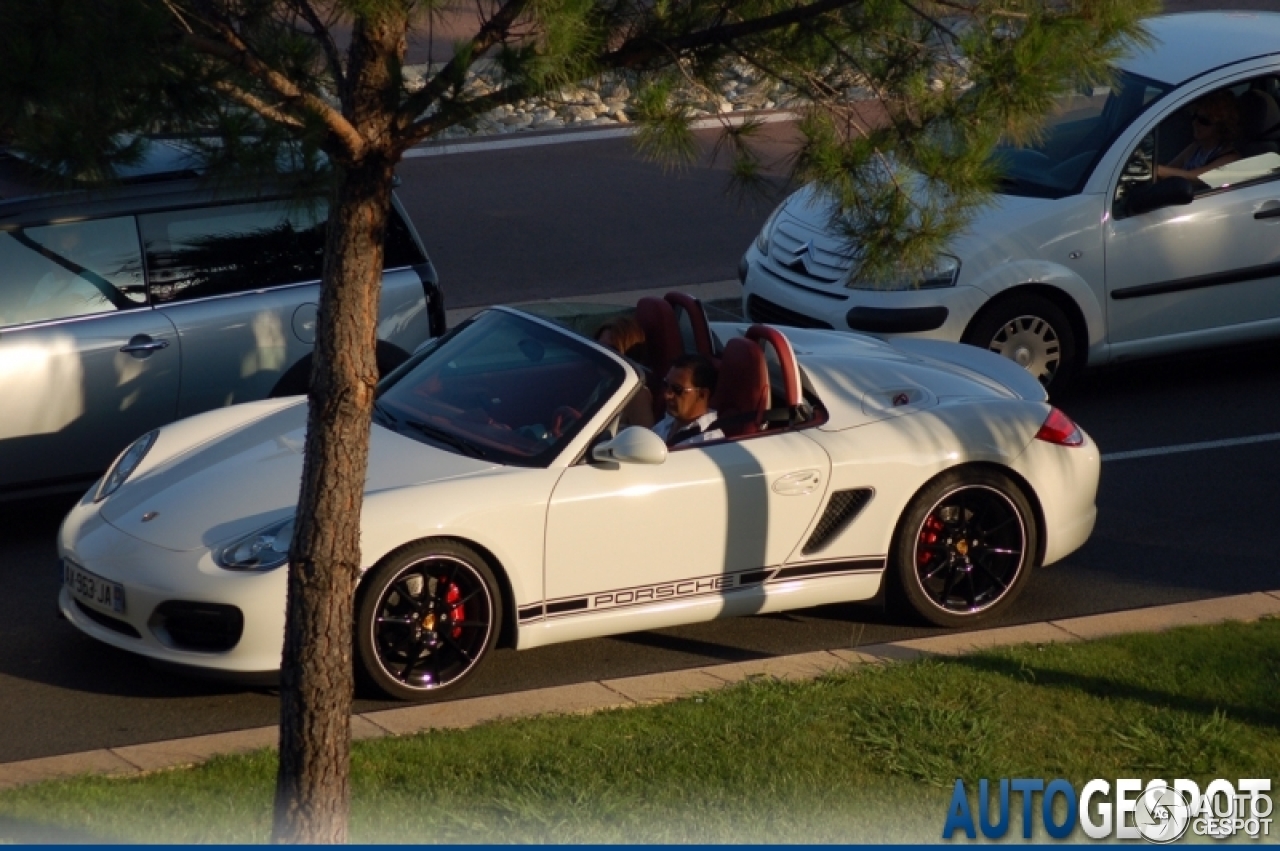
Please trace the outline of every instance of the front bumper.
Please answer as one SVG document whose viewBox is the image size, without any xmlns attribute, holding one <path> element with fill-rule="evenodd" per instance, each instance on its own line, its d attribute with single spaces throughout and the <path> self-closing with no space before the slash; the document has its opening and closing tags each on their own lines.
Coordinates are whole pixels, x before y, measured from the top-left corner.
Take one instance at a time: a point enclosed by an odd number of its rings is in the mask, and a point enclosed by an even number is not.
<svg viewBox="0 0 1280 851">
<path fill-rule="evenodd" d="M 898 291 L 852 290 L 844 288 L 803 285 L 778 277 L 763 265 L 760 253 L 752 246 L 742 259 L 739 272 L 743 285 L 743 313 L 750 319 L 761 322 L 877 334 L 908 334 L 931 339 L 959 341 L 973 316 L 987 301 L 987 294 L 973 287 L 958 286 Z"/>
<path fill-rule="evenodd" d="M 101 642 L 166 664 L 229 674 L 259 675 L 279 670 L 283 642 L 287 575 L 285 568 L 261 573 L 227 571 L 214 563 L 209 549 L 182 551 L 166 550 L 128 535 L 105 521 L 96 506 L 87 497 L 70 512 L 58 535 L 58 556 L 103 579 L 124 587 L 124 612 L 74 596 L 64 582 L 58 594 L 59 610 L 73 626 Z"/>
</svg>

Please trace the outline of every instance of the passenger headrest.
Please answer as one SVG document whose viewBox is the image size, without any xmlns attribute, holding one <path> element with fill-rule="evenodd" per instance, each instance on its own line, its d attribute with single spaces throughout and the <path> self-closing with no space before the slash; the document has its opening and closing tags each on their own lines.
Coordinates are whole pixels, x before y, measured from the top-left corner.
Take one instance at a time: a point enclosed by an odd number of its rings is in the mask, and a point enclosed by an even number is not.
<svg viewBox="0 0 1280 851">
<path fill-rule="evenodd" d="M 663 299 L 672 306 L 681 335 L 684 351 L 699 353 L 715 360 L 718 356 L 713 350 L 713 340 L 705 310 L 699 300 L 685 293 L 668 292 Z"/>
<path fill-rule="evenodd" d="M 798 364 L 789 341 L 778 329 L 766 325 L 758 324 L 750 327 L 745 335 L 747 339 L 754 341 L 760 346 L 772 348 L 775 354 L 780 371 L 781 387 L 787 407 L 795 407 L 801 403 L 803 396 Z"/>
<path fill-rule="evenodd" d="M 1241 119 L 1241 127 L 1244 141 L 1252 141 L 1267 139 L 1275 135 L 1280 135 L 1280 106 L 1270 94 L 1258 89 L 1252 89 L 1239 96 L 1238 103 Z"/>
</svg>

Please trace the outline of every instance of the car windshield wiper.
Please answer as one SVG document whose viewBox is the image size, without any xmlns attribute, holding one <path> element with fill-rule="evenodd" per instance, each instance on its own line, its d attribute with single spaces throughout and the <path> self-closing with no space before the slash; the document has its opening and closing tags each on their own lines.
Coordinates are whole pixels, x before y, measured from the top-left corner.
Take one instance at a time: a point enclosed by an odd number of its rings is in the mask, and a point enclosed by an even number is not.
<svg viewBox="0 0 1280 851">
<path fill-rule="evenodd" d="M 1060 187 L 1056 187 L 1024 178 L 1005 175 L 998 178 L 998 191 L 1015 194 L 1037 197 L 1053 198 L 1058 196 L 1062 191 Z"/>
<path fill-rule="evenodd" d="M 447 431 L 418 420 L 409 419 L 402 422 L 430 439 L 440 442 L 455 449 L 464 454 L 475 458 L 488 459 L 490 454 L 481 447 Z"/>
</svg>

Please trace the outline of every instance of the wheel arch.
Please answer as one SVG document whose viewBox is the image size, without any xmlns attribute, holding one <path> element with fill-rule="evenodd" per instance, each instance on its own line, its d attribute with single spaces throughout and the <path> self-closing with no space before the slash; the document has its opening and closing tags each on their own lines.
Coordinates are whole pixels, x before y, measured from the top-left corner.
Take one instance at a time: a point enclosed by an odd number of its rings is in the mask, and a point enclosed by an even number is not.
<svg viewBox="0 0 1280 851">
<path fill-rule="evenodd" d="M 473 550 L 484 560 L 498 581 L 503 611 L 502 623 L 500 625 L 497 647 L 515 647 L 515 595 L 506 569 L 490 549 L 474 540 L 465 537 L 446 535 L 432 535 L 407 541 L 385 553 L 360 576 L 355 593 L 355 601 L 357 608 L 368 586 L 368 579 L 374 572 L 376 567 L 406 548 L 433 541 L 447 541 L 463 545 Z"/>
<path fill-rule="evenodd" d="M 267 398 L 279 398 L 295 395 L 305 395 L 309 389 L 314 353 L 312 350 L 301 357 L 283 372 Z M 380 339 L 376 341 L 375 356 L 380 379 L 409 358 L 409 353 L 394 343 Z"/>
<path fill-rule="evenodd" d="M 1043 564 L 1047 543 L 1046 520 L 1043 508 L 1037 494 L 1025 477 L 1010 467 L 990 461 L 975 461 L 954 465 L 940 471 L 921 484 L 911 495 L 895 523 L 887 563 L 892 565 L 902 530 L 902 524 L 908 513 L 908 509 L 923 492 L 944 476 L 968 470 L 984 470 L 998 473 L 1007 477 L 1017 486 L 1032 509 L 1034 521 L 1036 525 L 1036 543 L 1035 566 Z"/>
<path fill-rule="evenodd" d="M 1077 298 L 1071 293 L 1054 283 L 1026 282 L 1003 290 L 991 298 L 971 317 L 960 338 L 967 341 L 976 326 L 1010 299 L 1026 296 L 1043 298 L 1051 303 L 1065 314 L 1071 327 L 1071 331 L 1077 342 L 1073 368 L 1080 371 L 1088 365 L 1091 352 L 1095 346 L 1090 324 Z"/>
</svg>

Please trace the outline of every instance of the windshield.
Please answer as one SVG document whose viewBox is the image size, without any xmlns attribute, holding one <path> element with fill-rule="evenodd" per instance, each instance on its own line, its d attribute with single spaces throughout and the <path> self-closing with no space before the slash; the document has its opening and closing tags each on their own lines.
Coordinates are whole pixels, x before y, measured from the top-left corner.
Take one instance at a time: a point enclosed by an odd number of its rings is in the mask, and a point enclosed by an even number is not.
<svg viewBox="0 0 1280 851">
<path fill-rule="evenodd" d="M 488 310 L 416 355 L 380 385 L 373 421 L 414 439 L 478 458 L 522 466 L 544 466 L 552 461 L 583 425 L 620 389 L 627 373 L 623 366 L 585 341 L 519 316 L 499 311 Z"/>
<path fill-rule="evenodd" d="M 1060 96 L 1038 141 L 1025 147 L 1002 145 L 995 152 L 1004 172 L 999 191 L 1005 194 L 1054 198 L 1063 197 L 1080 191 L 1094 164 L 1115 138 L 1145 109 L 1169 91 L 1170 86 L 1118 70 L 1111 85 L 1102 85 Z"/>
</svg>

